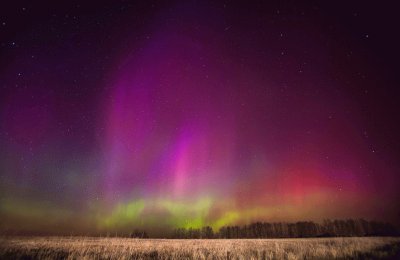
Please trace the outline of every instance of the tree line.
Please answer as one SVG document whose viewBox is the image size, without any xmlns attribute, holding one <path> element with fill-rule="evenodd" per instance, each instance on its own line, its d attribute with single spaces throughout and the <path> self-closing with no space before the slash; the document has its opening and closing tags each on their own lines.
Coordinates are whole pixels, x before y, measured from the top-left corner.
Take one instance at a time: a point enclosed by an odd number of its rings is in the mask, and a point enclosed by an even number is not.
<svg viewBox="0 0 400 260">
<path fill-rule="evenodd" d="M 388 223 L 376 221 L 369 221 L 362 219 L 332 220 L 327 219 L 321 223 L 317 223 L 310 221 L 304 221 L 292 223 L 282 222 L 271 223 L 265 222 L 258 222 L 247 225 L 239 226 L 225 226 L 220 228 L 218 232 L 214 233 L 213 229 L 209 226 L 201 228 L 178 228 L 173 231 L 172 237 L 179 239 L 199 239 L 222 238 L 234 239 L 237 238 L 296 238 L 319 237 L 339 237 L 362 236 L 398 236 L 399 232 L 394 226 Z"/>
</svg>

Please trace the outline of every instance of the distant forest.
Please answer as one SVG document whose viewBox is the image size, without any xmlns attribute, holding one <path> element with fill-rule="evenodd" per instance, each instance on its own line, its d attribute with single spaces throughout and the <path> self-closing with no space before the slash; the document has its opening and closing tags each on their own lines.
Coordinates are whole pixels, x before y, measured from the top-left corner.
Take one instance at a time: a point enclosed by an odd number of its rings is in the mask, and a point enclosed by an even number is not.
<svg viewBox="0 0 400 260">
<path fill-rule="evenodd" d="M 341 237 L 364 236 L 399 236 L 398 230 L 392 224 L 375 221 L 369 221 L 362 219 L 348 219 L 346 220 L 325 220 L 321 223 L 317 223 L 309 221 L 305 221 L 293 223 L 280 222 L 276 223 L 258 222 L 242 226 L 227 226 L 221 227 L 217 233 L 209 226 L 201 228 L 178 228 L 173 231 L 172 238 L 181 239 L 201 239 L 224 238 L 228 239 L 247 238 L 298 238 L 321 237 Z M 148 238 L 146 231 L 135 231 L 129 236 L 139 238 Z"/>
</svg>

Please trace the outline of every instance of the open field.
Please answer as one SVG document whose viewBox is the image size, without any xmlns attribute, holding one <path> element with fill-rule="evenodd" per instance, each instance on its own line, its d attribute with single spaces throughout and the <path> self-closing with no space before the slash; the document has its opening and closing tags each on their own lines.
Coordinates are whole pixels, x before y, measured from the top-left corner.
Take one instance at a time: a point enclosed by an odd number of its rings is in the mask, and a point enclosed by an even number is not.
<svg viewBox="0 0 400 260">
<path fill-rule="evenodd" d="M 386 237 L 323 238 L 295 239 L 225 239 L 191 240 L 143 239 L 117 238 L 73 237 L 2 237 L 0 241 L 0 259 L 16 258 L 21 259 L 78 259 L 82 258 L 89 259 L 219 259 L 373 259 L 377 258 L 392 259 L 399 259 L 400 238 Z"/>
</svg>

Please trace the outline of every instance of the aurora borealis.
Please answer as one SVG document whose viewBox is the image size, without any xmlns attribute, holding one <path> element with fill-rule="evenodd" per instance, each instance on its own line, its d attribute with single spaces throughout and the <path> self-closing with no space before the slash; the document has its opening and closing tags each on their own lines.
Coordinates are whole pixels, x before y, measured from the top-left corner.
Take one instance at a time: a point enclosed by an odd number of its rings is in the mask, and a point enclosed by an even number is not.
<svg viewBox="0 0 400 260">
<path fill-rule="evenodd" d="M 129 231 L 136 226 L 156 233 L 178 227 L 200 227 L 206 225 L 218 228 L 224 225 L 249 223 L 253 221 L 274 221 L 321 220 L 327 218 L 367 218 L 399 222 L 399 146 L 398 80 L 395 73 L 396 39 L 388 33 L 396 27 L 388 7 L 300 3 L 267 4 L 262 2 L 210 1 L 178 1 L 137 3 L 125 1 L 92 4 L 75 2 L 11 5 L 1 12 L 0 96 L 0 232 L 80 234 Z"/>
</svg>

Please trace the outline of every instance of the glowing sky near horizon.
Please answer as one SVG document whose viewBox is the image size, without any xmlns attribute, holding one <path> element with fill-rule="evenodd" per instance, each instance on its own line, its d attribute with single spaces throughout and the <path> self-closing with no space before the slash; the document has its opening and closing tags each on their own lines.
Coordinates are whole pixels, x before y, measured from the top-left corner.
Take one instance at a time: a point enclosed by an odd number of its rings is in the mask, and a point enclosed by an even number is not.
<svg viewBox="0 0 400 260">
<path fill-rule="evenodd" d="M 61 18 L 55 17 L 56 36 L 52 35 L 52 26 L 39 31 L 41 24 L 31 25 L 25 33 L 3 41 L 3 48 L 9 53 L 2 65 L 0 75 L 5 95 L 1 96 L 0 113 L 0 204 L 1 230 L 28 232 L 44 231 L 57 233 L 118 231 L 141 227 L 151 230 L 210 225 L 215 228 L 226 225 L 265 221 L 320 220 L 326 218 L 381 218 L 396 222 L 399 213 L 398 164 L 394 148 L 388 144 L 397 129 L 388 130 L 393 122 L 380 116 L 389 110 L 393 97 L 380 95 L 392 91 L 389 81 L 386 91 L 381 90 L 373 83 L 384 77 L 378 72 L 371 81 L 368 74 L 378 65 L 360 65 L 371 57 L 357 47 L 367 46 L 370 39 L 363 34 L 346 48 L 337 40 L 338 34 L 315 22 L 324 12 L 303 5 L 297 12 L 288 7 L 262 6 L 242 10 L 242 5 L 211 5 L 190 2 L 155 8 L 144 5 L 136 8 L 147 10 L 144 14 L 129 5 L 120 10 L 119 6 L 104 13 L 100 10 L 95 15 L 76 10 Z M 370 95 L 375 94 L 381 109 L 377 113 Z M 107 12 L 118 18 L 111 21 Z"/>
</svg>

